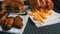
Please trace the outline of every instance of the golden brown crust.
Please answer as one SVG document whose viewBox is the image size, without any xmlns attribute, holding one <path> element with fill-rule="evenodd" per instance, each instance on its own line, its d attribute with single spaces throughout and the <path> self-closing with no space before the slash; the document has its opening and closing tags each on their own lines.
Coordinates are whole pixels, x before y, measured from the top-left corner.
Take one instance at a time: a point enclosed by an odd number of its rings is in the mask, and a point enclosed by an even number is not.
<svg viewBox="0 0 60 34">
<path fill-rule="evenodd" d="M 4 24 L 7 28 L 11 28 L 14 22 L 14 18 L 13 17 L 9 17 L 5 20 Z"/>
<path fill-rule="evenodd" d="M 0 22 L 2 22 L 6 20 L 9 14 L 10 13 L 6 13 L 0 18 Z"/>
<path fill-rule="evenodd" d="M 21 27 L 22 29 L 23 24 L 23 20 L 20 16 L 16 16 L 15 21 L 15 23 L 14 23 L 16 27 L 20 29 Z"/>
</svg>

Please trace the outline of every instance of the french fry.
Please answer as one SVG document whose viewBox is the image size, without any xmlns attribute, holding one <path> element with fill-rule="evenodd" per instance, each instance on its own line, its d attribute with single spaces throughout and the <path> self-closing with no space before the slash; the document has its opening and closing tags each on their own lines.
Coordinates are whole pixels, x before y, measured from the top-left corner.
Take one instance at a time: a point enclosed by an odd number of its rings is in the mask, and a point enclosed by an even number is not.
<svg viewBox="0 0 60 34">
<path fill-rule="evenodd" d="M 47 19 L 47 17 L 42 13 L 38 14 L 44 19 Z"/>
<path fill-rule="evenodd" d="M 39 21 L 40 23 L 44 23 L 43 18 L 41 16 L 40 17 L 38 13 L 35 13 L 35 17 L 34 15 L 35 20 Z"/>
<path fill-rule="evenodd" d="M 47 19 L 47 16 L 52 15 L 52 11 L 51 13 L 48 9 L 39 9 L 41 10 L 34 9 L 32 13 L 29 14 L 32 16 L 34 16 L 33 19 L 38 22 L 42 24 L 43 25 L 44 24 L 44 20 Z M 34 11 L 35 11 L 35 12 L 34 13 Z"/>
<path fill-rule="evenodd" d="M 33 19 L 38 22 L 42 24 L 44 24 L 44 21 L 41 19 L 34 17 Z"/>
<path fill-rule="evenodd" d="M 47 9 L 46 8 L 45 14 L 48 16 L 52 15 L 52 12 Z"/>
<path fill-rule="evenodd" d="M 42 12 L 38 12 L 39 16 L 40 16 L 44 19 L 47 19 L 46 15 Z"/>
<path fill-rule="evenodd" d="M 50 11 L 47 12 L 49 13 L 47 14 L 52 15 L 52 12 Z"/>
<path fill-rule="evenodd" d="M 33 16 L 33 13 L 28 14 L 31 16 Z"/>
</svg>

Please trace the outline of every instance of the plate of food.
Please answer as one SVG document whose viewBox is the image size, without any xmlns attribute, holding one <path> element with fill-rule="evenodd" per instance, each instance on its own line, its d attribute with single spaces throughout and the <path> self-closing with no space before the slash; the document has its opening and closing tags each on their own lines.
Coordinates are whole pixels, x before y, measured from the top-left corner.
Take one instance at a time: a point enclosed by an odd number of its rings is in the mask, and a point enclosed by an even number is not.
<svg viewBox="0 0 60 34">
<path fill-rule="evenodd" d="M 45 12 L 42 11 L 38 12 L 40 11 L 34 12 L 30 12 L 30 15 L 29 15 L 31 19 L 35 24 L 38 28 L 39 27 L 49 25 L 55 24 L 60 22 L 60 14 L 55 12 L 56 11 L 50 10 L 49 11 L 45 13 Z"/>
<path fill-rule="evenodd" d="M 8 32 L 13 33 L 22 34 L 24 30 L 28 20 L 28 17 L 26 13 L 27 9 L 28 6 L 25 6 L 23 0 L 17 0 L 19 1 L 15 0 L 17 1 L 13 0 L 6 0 L 2 1 L 2 5 L 1 3 L 2 7 L 2 11 L 0 11 L 0 31 L 4 32 Z M 26 11 L 25 12 L 25 10 L 26 10 Z"/>
<path fill-rule="evenodd" d="M 2 7 L 2 11 L 6 11 L 11 13 L 20 14 L 26 14 L 26 12 L 28 8 L 28 6 L 25 6 L 25 5 L 23 0 L 3 0 L 1 5 L 2 5 L 1 9 Z"/>
<path fill-rule="evenodd" d="M 60 14 L 59 14 L 52 10 L 54 7 L 54 2 L 51 0 L 29 0 L 31 1 L 27 0 L 30 5 L 32 8 L 33 9 L 29 12 L 29 16 L 33 22 L 34 22 L 37 27 L 41 27 L 42 26 L 54 24 L 58 22 L 60 22 Z M 33 1 L 33 2 L 32 3 L 32 1 Z"/>
<path fill-rule="evenodd" d="M 26 15 L 22 16 L 22 15 L 13 14 L 6 12 L 5 11 L 4 15 L 1 15 L 0 22 L 0 31 L 4 32 L 8 32 L 13 33 L 22 34 L 24 30 L 28 20 L 28 16 Z"/>
</svg>

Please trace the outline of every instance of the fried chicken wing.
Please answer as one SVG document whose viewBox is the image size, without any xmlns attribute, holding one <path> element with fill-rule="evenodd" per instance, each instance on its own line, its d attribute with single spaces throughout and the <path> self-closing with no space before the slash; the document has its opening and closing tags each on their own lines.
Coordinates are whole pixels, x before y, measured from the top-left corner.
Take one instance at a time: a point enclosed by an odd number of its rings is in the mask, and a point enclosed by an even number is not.
<svg viewBox="0 0 60 34">
<path fill-rule="evenodd" d="M 7 28 L 11 28 L 14 22 L 14 18 L 12 17 L 8 17 L 5 21 L 4 23 Z"/>
<path fill-rule="evenodd" d="M 14 26 L 20 29 L 22 28 L 23 24 L 23 20 L 20 16 L 16 16 L 14 25 L 16 25 Z"/>
<path fill-rule="evenodd" d="M 4 14 L 0 19 L 0 23 L 5 21 L 7 18 L 9 14 L 8 12 Z"/>
<path fill-rule="evenodd" d="M 8 17 L 3 23 L 1 26 L 3 30 L 7 31 L 8 30 L 12 27 L 14 22 L 14 18 L 12 17 Z"/>
</svg>

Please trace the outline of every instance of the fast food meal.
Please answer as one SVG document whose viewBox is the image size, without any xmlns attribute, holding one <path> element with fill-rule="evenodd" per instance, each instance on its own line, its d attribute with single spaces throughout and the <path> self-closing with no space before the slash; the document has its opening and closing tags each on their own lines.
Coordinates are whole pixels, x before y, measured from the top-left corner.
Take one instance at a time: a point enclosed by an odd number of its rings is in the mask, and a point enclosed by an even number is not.
<svg viewBox="0 0 60 34">
<path fill-rule="evenodd" d="M 16 18 L 12 17 L 8 17 L 8 16 L 10 12 L 13 13 L 22 13 L 23 12 L 23 8 L 24 4 L 23 0 L 4 0 L 2 3 L 2 12 L 1 10 L 0 15 L 2 15 L 0 18 L 0 23 L 2 23 L 3 21 L 2 28 L 5 28 L 7 31 L 7 27 L 9 29 L 13 27 L 11 26 L 21 29 L 23 26 L 23 19 L 19 16 L 14 17 Z M 50 16 L 54 13 L 50 11 L 50 10 L 54 8 L 54 2 L 53 4 L 52 0 L 27 0 L 27 2 L 31 5 L 29 6 L 33 8 L 32 9 L 30 15 L 33 16 L 34 16 L 33 19 L 38 22 L 42 24 L 44 24 L 45 21 L 43 21 L 47 19 L 47 16 Z M 9 12 L 8 13 L 8 11 L 9 11 Z"/>
<path fill-rule="evenodd" d="M 35 17 L 32 18 L 36 21 L 41 22 L 39 23 L 44 24 L 44 20 L 48 19 L 47 18 L 47 16 L 49 16 L 53 14 L 54 13 L 49 10 L 52 10 L 54 7 L 54 2 L 53 4 L 52 0 L 27 0 L 27 1 L 30 5 L 32 8 L 30 15 Z"/>
</svg>

